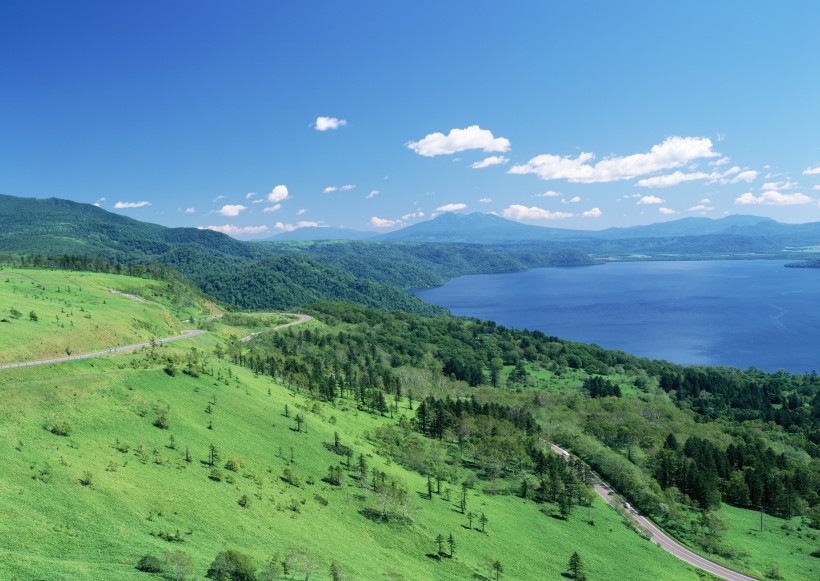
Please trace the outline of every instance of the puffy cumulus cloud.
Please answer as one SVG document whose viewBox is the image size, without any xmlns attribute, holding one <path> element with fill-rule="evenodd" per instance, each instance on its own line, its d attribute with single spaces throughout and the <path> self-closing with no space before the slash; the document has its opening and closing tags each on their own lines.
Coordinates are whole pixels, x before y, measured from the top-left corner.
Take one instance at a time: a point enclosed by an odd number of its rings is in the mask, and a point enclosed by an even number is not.
<svg viewBox="0 0 820 581">
<path fill-rule="evenodd" d="M 702 172 L 688 173 L 684 173 L 680 171 L 676 171 L 671 174 L 656 176 L 639 180 L 636 185 L 640 187 L 654 188 L 674 186 L 689 181 L 707 179 L 710 175 Z"/>
<path fill-rule="evenodd" d="M 422 156 L 429 157 L 441 155 L 447 155 L 471 149 L 478 149 L 488 152 L 507 152 L 510 148 L 510 143 L 508 139 L 501 137 L 495 138 L 491 131 L 482 129 L 477 124 L 463 129 L 452 128 L 447 135 L 439 132 L 429 134 L 419 141 L 406 143 L 407 147 Z"/>
<path fill-rule="evenodd" d="M 559 212 L 552 212 L 535 206 L 529 207 L 522 205 L 517 205 L 513 204 L 506 208 L 502 211 L 502 215 L 506 218 L 519 221 L 524 220 L 547 220 L 564 219 L 572 217 L 573 213 Z"/>
<path fill-rule="evenodd" d="M 217 213 L 223 216 L 230 217 L 235 217 L 248 208 L 243 205 L 224 205 Z"/>
<path fill-rule="evenodd" d="M 196 213 L 196 209 L 193 207 L 189 207 L 184 209 L 184 213 L 187 214 L 192 214 Z"/>
<path fill-rule="evenodd" d="M 281 209 L 281 204 L 276 204 L 274 205 L 263 208 L 263 213 L 271 213 L 277 211 Z"/>
<path fill-rule="evenodd" d="M 503 156 L 489 156 L 480 161 L 472 163 L 470 168 L 477 169 L 481 169 L 497 165 L 502 165 L 508 163 L 509 159 Z"/>
<path fill-rule="evenodd" d="M 146 201 L 130 202 L 125 202 L 119 201 L 114 204 L 114 208 L 119 209 L 127 209 L 140 208 L 152 205 L 150 202 Z"/>
<path fill-rule="evenodd" d="M 745 193 L 735 199 L 735 204 L 740 205 L 767 205 L 780 206 L 810 204 L 813 199 L 801 193 L 786 194 L 776 191 L 765 191 L 759 197 L 750 192 Z"/>
<path fill-rule="evenodd" d="M 562 196 L 564 195 L 559 192 L 551 190 L 546 191 L 546 192 L 538 194 L 534 194 L 534 197 L 564 197 Z"/>
<path fill-rule="evenodd" d="M 266 232 L 269 228 L 265 225 L 257 226 L 249 226 L 239 227 L 232 224 L 228 224 L 224 225 L 213 225 L 196 227 L 199 229 L 206 229 L 221 232 L 232 236 L 237 235 L 258 234 Z"/>
<path fill-rule="evenodd" d="M 402 216 L 401 219 L 403 221 L 407 221 L 416 218 L 422 218 L 425 216 L 424 212 L 420 211 L 414 211 L 416 212 L 409 213 Z"/>
<path fill-rule="evenodd" d="M 481 203 L 490 203 L 494 200 L 492 198 L 488 197 L 482 197 L 484 198 L 480 198 L 479 201 Z"/>
<path fill-rule="evenodd" d="M 323 189 L 323 193 L 330 193 L 334 192 L 338 190 L 338 187 L 336 186 L 328 186 Z"/>
<path fill-rule="evenodd" d="M 304 208 L 300 208 L 296 213 L 297 216 L 301 216 L 305 214 L 308 211 Z"/>
<path fill-rule="evenodd" d="M 392 220 L 378 217 L 374 216 L 370 220 L 371 227 L 380 228 L 388 228 L 402 225 L 402 220 Z"/>
<path fill-rule="evenodd" d="M 280 231 L 285 232 L 290 232 L 297 229 L 307 227 L 324 227 L 320 222 L 312 221 L 300 221 L 295 224 L 286 223 L 280 222 L 275 222 L 274 228 Z"/>
<path fill-rule="evenodd" d="M 379 195 L 381 191 L 377 190 L 372 190 L 366 197 L 366 199 L 371 199 Z"/>
<path fill-rule="evenodd" d="M 636 185 L 640 187 L 654 188 L 671 187 L 685 182 L 701 180 L 708 180 L 707 183 L 732 184 L 743 182 L 749 183 L 755 180 L 758 176 L 758 172 L 754 170 L 743 170 L 738 166 L 734 166 L 724 171 L 714 171 L 709 173 L 701 172 L 697 172 L 685 173 L 680 171 L 676 171 L 671 174 L 650 177 L 639 180 Z"/>
<path fill-rule="evenodd" d="M 820 185 L 814 185 L 812 188 L 812 190 L 816 190 L 814 191 L 820 190 Z"/>
<path fill-rule="evenodd" d="M 678 212 L 672 209 L 664 207 L 659 207 L 658 210 L 661 214 L 668 215 L 677 214 Z"/>
<path fill-rule="evenodd" d="M 461 203 L 449 203 L 451 204 L 446 204 L 436 208 L 435 212 L 452 212 L 464 209 L 468 207 L 467 204 Z"/>
<path fill-rule="evenodd" d="M 288 188 L 284 185 L 276 185 L 272 190 L 267 196 L 266 199 L 268 202 L 277 203 L 285 200 L 289 198 L 289 193 Z"/>
<path fill-rule="evenodd" d="M 689 208 L 688 207 L 688 211 L 693 212 L 701 212 L 703 213 L 713 211 L 714 207 L 708 205 L 703 203 L 701 203 Z"/>
<path fill-rule="evenodd" d="M 257 196 L 257 193 L 253 192 L 250 192 L 245 195 L 246 200 L 247 199 L 251 199 Z"/>
<path fill-rule="evenodd" d="M 806 168 L 803 172 L 804 175 L 816 175 L 820 174 L 820 164 L 816 165 L 817 166 Z"/>
<path fill-rule="evenodd" d="M 590 163 L 596 156 L 592 153 L 583 152 L 576 157 L 547 154 L 536 156 L 527 163 L 513 166 L 508 172 L 512 174 L 535 174 L 543 180 L 562 179 L 579 183 L 598 183 L 631 179 L 665 170 L 686 166 L 693 161 L 703 158 L 717 157 L 719 154 L 712 150 L 712 141 L 707 138 L 673 136 L 652 147 L 649 152 L 630 155 L 624 157 L 612 156 L 595 163 Z"/>
<path fill-rule="evenodd" d="M 665 200 L 661 198 L 654 196 L 643 196 L 638 200 L 637 204 L 659 204 L 664 202 Z"/>
<path fill-rule="evenodd" d="M 318 116 L 316 120 L 314 126 L 317 131 L 321 131 L 334 130 L 347 125 L 347 120 L 333 117 Z"/>
<path fill-rule="evenodd" d="M 752 170 L 746 170 L 740 172 L 734 177 L 729 180 L 729 183 L 736 184 L 742 182 L 750 183 L 754 181 L 757 177 L 759 172 Z"/>
<path fill-rule="evenodd" d="M 569 199 L 569 200 L 564 199 L 563 198 L 562 203 L 577 203 L 581 201 L 581 198 L 578 196 L 574 196 L 574 197 Z"/>
<path fill-rule="evenodd" d="M 766 191 L 775 191 L 790 190 L 795 188 L 800 185 L 796 182 L 787 179 L 779 182 L 768 182 L 763 184 L 760 189 Z"/>
<path fill-rule="evenodd" d="M 582 215 L 584 217 L 593 218 L 597 218 L 603 215 L 603 212 L 597 207 L 596 207 L 589 210 L 583 212 Z"/>
<path fill-rule="evenodd" d="M 348 191 L 353 190 L 356 186 L 353 184 L 345 184 L 347 185 L 342 185 L 339 189 L 342 191 Z"/>
<path fill-rule="evenodd" d="M 726 165 L 731 161 L 731 157 L 722 157 L 717 160 L 709 162 L 708 161 L 708 165 L 717 167 L 721 166 Z"/>
</svg>

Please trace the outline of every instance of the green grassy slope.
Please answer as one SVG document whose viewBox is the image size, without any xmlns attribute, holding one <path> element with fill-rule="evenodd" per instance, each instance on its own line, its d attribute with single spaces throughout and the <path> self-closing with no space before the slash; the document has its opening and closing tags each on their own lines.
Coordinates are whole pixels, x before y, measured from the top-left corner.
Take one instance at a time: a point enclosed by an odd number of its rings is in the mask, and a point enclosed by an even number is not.
<svg viewBox="0 0 820 581">
<path fill-rule="evenodd" d="M 137 354 L 4 372 L 0 379 L 4 402 L 0 415 L 0 454 L 6 465 L 0 477 L 0 577 L 27 579 L 150 579 L 133 567 L 141 555 L 181 550 L 193 559 L 193 576 L 202 577 L 217 551 L 235 547 L 252 556 L 259 565 L 275 554 L 302 547 L 319 563 L 318 579 L 329 578 L 329 565 L 335 560 L 349 579 L 467 579 L 485 576 L 484 556 L 502 561 L 505 579 L 560 578 L 572 551 L 580 551 L 590 579 L 610 578 L 614 566 L 634 579 L 698 579 L 698 574 L 628 529 L 612 509 L 600 502 L 574 513 L 566 522 L 544 515 L 533 503 L 509 496 L 468 495 L 468 508 L 488 515 L 487 533 L 465 529 L 466 520 L 453 502 L 423 498 L 425 479 L 377 456 L 364 437 L 367 431 L 392 420 L 325 404 L 312 404 L 280 385 L 222 361 L 210 360 L 206 365 L 210 374 L 167 376 L 160 360 Z M 341 488 L 321 480 L 341 458 L 324 447 L 333 440 L 334 431 L 370 464 L 407 486 L 410 493 L 410 521 L 384 523 L 366 517 L 367 509 L 379 510 L 379 496 L 363 490 L 349 470 Z M 157 347 L 157 353 L 207 351 L 216 343 L 215 332 L 182 345 Z M 430 559 L 436 534 L 453 535 L 458 544 L 454 558 Z M 219 447 L 222 482 L 211 480 L 205 463 L 210 443 Z M 67 421 L 72 428 L 69 436 L 56 436 L 42 427 L 53 420 Z M 284 406 L 305 415 L 307 432 L 295 432 L 293 418 L 283 417 Z M 303 480 L 298 488 L 280 478 L 288 467 Z M 156 428 L 152 422 L 165 410 L 171 429 Z M 242 465 L 236 473 L 223 467 L 231 456 Z M 183 543 L 159 539 L 160 531 L 181 537 Z M 244 494 L 251 500 L 247 509 L 237 503 Z M 183 459 L 188 448 L 193 462 Z M 90 474 L 90 485 L 80 484 Z"/>
<path fill-rule="evenodd" d="M 0 271 L 0 363 L 6 363 L 76 354 L 135 343 L 176 334 L 183 328 L 180 319 L 203 316 L 208 313 L 207 304 L 181 286 L 125 276 L 93 273 L 69 273 L 62 271 L 5 268 Z M 141 298 L 144 302 L 129 298 L 126 293 Z"/>
</svg>

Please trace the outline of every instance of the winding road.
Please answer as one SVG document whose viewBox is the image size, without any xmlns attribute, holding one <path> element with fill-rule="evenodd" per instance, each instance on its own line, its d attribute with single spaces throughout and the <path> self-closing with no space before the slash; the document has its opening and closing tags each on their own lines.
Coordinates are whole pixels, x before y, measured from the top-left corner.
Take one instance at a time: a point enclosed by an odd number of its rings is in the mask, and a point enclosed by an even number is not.
<svg viewBox="0 0 820 581">
<path fill-rule="evenodd" d="M 642 515 L 619 495 L 596 474 L 594 488 L 596 493 L 609 504 L 621 503 L 635 522 L 648 532 L 650 540 L 677 558 L 691 565 L 728 581 L 758 581 L 754 578 L 734 571 L 711 561 L 695 553 L 675 540 L 664 532 L 650 520 Z M 572 456 L 568 451 L 552 443 L 550 445 L 552 451 L 568 460 Z"/>
<path fill-rule="evenodd" d="M 184 330 L 178 335 L 135 344 L 82 354 L 53 358 L 0 365 L 0 370 L 41 365 L 53 364 L 104 356 L 128 352 L 155 345 L 187 339 L 204 334 L 207 331 L 196 329 Z M 281 313 L 288 316 L 296 316 L 297 320 L 277 326 L 267 330 L 254 333 L 240 339 L 241 342 L 247 342 L 261 333 L 273 331 L 304 323 L 312 319 L 309 315 L 294 313 Z"/>
</svg>

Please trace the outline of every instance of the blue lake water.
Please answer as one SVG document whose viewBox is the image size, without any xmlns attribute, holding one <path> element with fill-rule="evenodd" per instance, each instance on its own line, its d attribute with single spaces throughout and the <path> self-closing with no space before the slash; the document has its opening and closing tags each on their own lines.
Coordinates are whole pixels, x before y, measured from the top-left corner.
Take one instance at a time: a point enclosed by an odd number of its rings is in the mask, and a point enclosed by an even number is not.
<svg viewBox="0 0 820 581">
<path fill-rule="evenodd" d="M 766 371 L 781 369 L 796 373 L 820 369 L 820 269 L 784 268 L 785 261 L 756 260 L 750 261 L 642 262 L 611 263 L 599 266 L 563 268 L 543 268 L 521 273 L 465 276 L 454 279 L 440 287 L 413 291 L 422 300 L 449 308 L 453 314 L 491 320 L 508 327 L 535 330 L 566 339 L 622 350 L 632 354 L 684 364 L 728 365 L 743 368 L 753 366 Z"/>
</svg>

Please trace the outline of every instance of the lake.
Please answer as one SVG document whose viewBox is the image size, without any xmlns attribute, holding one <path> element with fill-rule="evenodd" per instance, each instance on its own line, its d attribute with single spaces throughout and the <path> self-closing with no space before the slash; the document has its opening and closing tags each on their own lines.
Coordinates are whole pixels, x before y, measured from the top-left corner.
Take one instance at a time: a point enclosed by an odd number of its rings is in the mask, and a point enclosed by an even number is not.
<svg viewBox="0 0 820 581">
<path fill-rule="evenodd" d="M 520 273 L 464 276 L 452 280 L 440 287 L 412 292 L 421 299 L 450 309 L 453 314 L 491 320 L 508 327 L 541 331 L 562 338 L 622 350 L 632 354 L 684 364 L 728 365 L 743 368 L 753 366 L 770 372 L 781 368 L 796 373 L 820 369 L 820 269 L 784 268 L 785 261 L 754 260 L 744 261 L 648 262 L 619 262 L 590 267 L 542 268 Z"/>
</svg>

